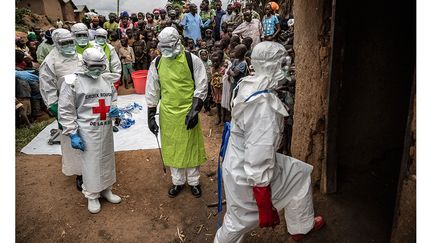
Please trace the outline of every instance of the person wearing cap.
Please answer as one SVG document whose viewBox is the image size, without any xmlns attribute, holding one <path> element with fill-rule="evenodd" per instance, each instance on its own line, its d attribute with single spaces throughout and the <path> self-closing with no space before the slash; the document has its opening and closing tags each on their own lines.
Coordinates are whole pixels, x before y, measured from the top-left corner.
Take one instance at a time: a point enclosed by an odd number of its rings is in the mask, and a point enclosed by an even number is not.
<svg viewBox="0 0 432 243">
<path fill-rule="evenodd" d="M 201 18 L 197 13 L 197 7 L 195 4 L 191 3 L 190 5 L 189 3 L 189 13 L 186 13 L 180 23 L 184 30 L 183 35 L 194 40 L 195 45 L 197 44 L 197 40 L 202 38 L 201 35 L 201 28 L 205 28 Z"/>
<path fill-rule="evenodd" d="M 89 33 L 88 29 L 86 25 L 82 23 L 76 23 L 78 24 L 74 24 L 71 28 L 71 31 L 75 38 L 76 44 L 76 52 L 80 54 L 83 54 L 84 50 L 88 48 L 93 47 L 93 45 L 90 41 L 89 37 Z"/>
<path fill-rule="evenodd" d="M 170 167 L 173 184 L 168 191 L 169 197 L 176 197 L 182 190 L 186 182 L 191 186 L 191 192 L 194 197 L 201 197 L 201 188 L 199 184 L 200 173 L 199 168 L 206 160 L 202 131 L 198 115 L 202 107 L 207 94 L 208 86 L 206 69 L 200 58 L 185 51 L 180 39 L 181 37 L 174 27 L 166 27 L 158 36 L 159 43 L 157 48 L 161 50 L 162 57 L 156 58 L 151 62 L 147 79 L 146 90 L 146 99 L 148 106 L 148 126 L 151 132 L 157 136 L 159 129 L 156 119 L 157 106 L 160 102 L 159 119 L 162 157 L 165 165 Z"/>
<path fill-rule="evenodd" d="M 63 126 L 63 136 L 68 137 L 70 144 L 70 148 L 78 152 L 79 156 L 79 160 L 75 161 L 81 163 L 83 177 L 82 192 L 88 201 L 88 211 L 91 213 L 98 213 L 101 209 L 99 198 L 105 198 L 108 202 L 116 204 L 121 202 L 121 198 L 111 192 L 112 186 L 116 181 L 112 119 L 119 116 L 119 110 L 117 107 L 117 93 L 112 83 L 118 79 L 120 75 L 116 73 L 104 72 L 107 69 L 105 53 L 95 48 L 87 48 L 82 55 L 82 64 L 80 68 L 71 74 L 62 77 L 62 82 L 58 104 L 59 117 L 59 121 Z"/>
<path fill-rule="evenodd" d="M 50 52 L 54 47 L 53 44 L 54 44 L 52 38 L 52 31 L 55 29 L 50 29 L 45 32 L 45 39 L 38 47 L 36 53 L 38 63 L 40 63 L 41 64 L 44 60 L 45 58 Z"/>
<path fill-rule="evenodd" d="M 81 63 L 79 55 L 76 51 L 75 38 L 67 29 L 57 29 L 52 32 L 52 40 L 54 44 L 54 47 L 45 58 L 39 69 L 39 79 L 40 93 L 45 104 L 58 121 L 58 105 L 60 89 L 63 82 L 63 76 L 73 73 Z M 76 182 L 76 188 L 81 191 L 82 177 L 80 157 L 78 151 L 71 148 L 70 138 L 63 135 L 60 137 L 61 141 L 62 163 L 62 172 L 67 176 L 77 175 Z M 59 129 L 62 129 L 61 123 L 59 123 Z"/>
<path fill-rule="evenodd" d="M 107 42 L 108 33 L 105 29 L 101 28 L 100 28 L 96 30 L 95 35 L 95 45 L 101 48 L 105 54 L 107 62 L 107 66 L 106 71 L 113 73 L 121 74 L 122 71 L 121 62 L 116 51 L 114 47 L 108 43 Z"/>
<path fill-rule="evenodd" d="M 129 29 L 133 29 L 133 25 L 129 18 L 129 15 L 127 11 L 123 11 L 120 16 L 121 20 L 120 25 L 120 37 L 126 37 L 126 30 Z"/>
<path fill-rule="evenodd" d="M 160 9 L 155 8 L 152 13 L 153 13 L 154 17 L 154 22 L 157 24 L 159 24 L 160 16 Z"/>
</svg>

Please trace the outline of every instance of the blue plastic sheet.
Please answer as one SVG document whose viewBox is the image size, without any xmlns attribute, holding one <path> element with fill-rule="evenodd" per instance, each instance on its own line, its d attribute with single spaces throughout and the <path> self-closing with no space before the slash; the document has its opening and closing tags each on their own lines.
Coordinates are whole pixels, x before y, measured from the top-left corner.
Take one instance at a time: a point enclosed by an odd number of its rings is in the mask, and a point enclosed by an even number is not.
<svg viewBox="0 0 432 243">
<path fill-rule="evenodd" d="M 128 128 L 135 124 L 135 120 L 133 117 L 133 113 L 135 113 L 140 111 L 144 108 L 141 105 L 135 102 L 131 104 L 130 104 L 125 107 L 120 107 L 119 110 L 119 117 L 121 120 L 119 126 L 124 129 Z"/>
</svg>

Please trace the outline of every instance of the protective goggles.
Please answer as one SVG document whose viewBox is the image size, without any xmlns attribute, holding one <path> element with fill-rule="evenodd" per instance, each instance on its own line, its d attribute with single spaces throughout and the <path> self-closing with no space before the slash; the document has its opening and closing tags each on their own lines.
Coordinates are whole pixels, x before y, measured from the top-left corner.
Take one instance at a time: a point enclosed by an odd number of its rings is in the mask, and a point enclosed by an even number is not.
<svg viewBox="0 0 432 243">
<path fill-rule="evenodd" d="M 62 40 L 59 40 L 58 43 L 60 46 L 70 45 L 74 45 L 75 44 L 74 39 L 66 39 Z"/>
<path fill-rule="evenodd" d="M 173 44 L 163 43 L 159 42 L 158 47 L 158 49 L 174 49 L 177 45 L 179 43 L 180 39 L 179 39 L 174 43 Z"/>
<path fill-rule="evenodd" d="M 88 37 L 88 34 L 86 33 L 77 33 L 76 32 L 75 37 Z"/>
<path fill-rule="evenodd" d="M 97 70 L 102 71 L 106 69 L 106 65 L 104 64 L 88 64 L 86 65 L 88 70 Z"/>
</svg>

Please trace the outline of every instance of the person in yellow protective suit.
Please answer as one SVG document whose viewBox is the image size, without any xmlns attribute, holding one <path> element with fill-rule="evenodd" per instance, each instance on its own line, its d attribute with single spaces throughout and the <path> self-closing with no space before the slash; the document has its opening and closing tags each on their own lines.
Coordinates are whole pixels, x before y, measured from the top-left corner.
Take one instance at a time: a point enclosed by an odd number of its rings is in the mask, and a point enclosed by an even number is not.
<svg viewBox="0 0 432 243">
<path fill-rule="evenodd" d="M 173 184 L 168 193 L 170 197 L 175 197 L 182 190 L 186 180 L 191 187 L 192 194 L 196 197 L 201 197 L 201 188 L 199 184 L 199 166 L 206 161 L 202 132 L 198 114 L 202 108 L 203 102 L 206 97 L 208 88 L 206 70 L 200 58 L 190 53 L 186 52 L 180 42 L 180 35 L 174 27 L 165 27 L 158 36 L 159 43 L 157 48 L 161 50 L 162 57 L 154 59 L 151 63 L 147 79 L 146 96 L 148 107 L 148 127 L 157 136 L 159 128 L 155 118 L 157 106 L 160 100 L 159 120 L 161 131 L 162 154 L 165 165 L 170 167 Z"/>
</svg>

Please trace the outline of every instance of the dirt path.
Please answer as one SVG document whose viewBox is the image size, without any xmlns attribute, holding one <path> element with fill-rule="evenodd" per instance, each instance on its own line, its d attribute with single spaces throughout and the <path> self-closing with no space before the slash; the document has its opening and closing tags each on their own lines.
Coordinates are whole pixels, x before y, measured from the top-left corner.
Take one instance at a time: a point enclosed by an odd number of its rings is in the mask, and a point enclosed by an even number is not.
<svg viewBox="0 0 432 243">
<path fill-rule="evenodd" d="M 116 206 L 101 199 L 102 209 L 100 213 L 93 215 L 87 211 L 87 200 L 75 188 L 75 177 L 65 177 L 61 172 L 61 156 L 32 156 L 20 154 L 16 156 L 16 242 L 156 242 L 180 242 L 176 233 L 178 228 L 186 237 L 186 242 L 213 242 L 217 221 L 216 208 L 207 208 L 207 203 L 217 202 L 217 186 L 216 175 L 206 176 L 217 170 L 217 155 L 223 126 L 214 126 L 215 117 L 201 114 L 201 118 L 208 161 L 202 166 L 200 182 L 203 190 L 203 196 L 197 199 L 192 196 L 188 187 L 176 198 L 172 199 L 167 196 L 167 191 L 171 183 L 170 175 L 163 176 L 159 152 L 158 150 L 142 150 L 116 153 L 117 181 L 112 190 L 121 196 L 123 201 Z M 381 229 L 370 223 L 379 220 L 379 215 L 374 217 L 362 216 L 359 221 L 354 219 L 367 209 L 360 206 L 352 208 L 346 198 L 332 197 L 325 197 L 315 192 L 315 206 L 316 212 L 326 217 L 328 224 L 319 234 L 313 234 L 302 242 L 382 242 L 370 234 L 379 235 Z M 287 232 L 281 211 L 281 225 L 274 229 L 258 229 L 246 235 L 246 242 L 292 242 Z M 365 225 L 361 231 L 357 230 L 359 225 Z M 362 238 L 369 240 L 363 241 L 356 241 Z M 212 135 L 208 136 L 211 128 Z"/>
</svg>

